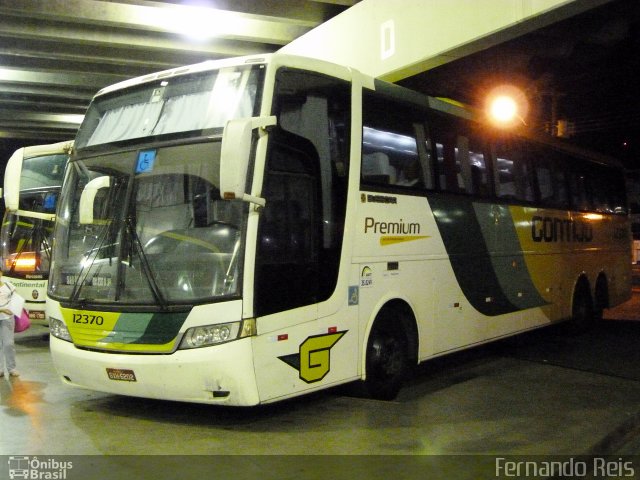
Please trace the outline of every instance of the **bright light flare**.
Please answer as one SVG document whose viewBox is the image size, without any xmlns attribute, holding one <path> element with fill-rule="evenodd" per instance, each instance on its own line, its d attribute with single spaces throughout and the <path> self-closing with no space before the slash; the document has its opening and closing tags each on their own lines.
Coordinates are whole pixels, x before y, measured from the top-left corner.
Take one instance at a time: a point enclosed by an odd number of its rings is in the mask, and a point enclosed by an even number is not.
<svg viewBox="0 0 640 480">
<path fill-rule="evenodd" d="M 486 102 L 486 110 L 488 118 L 493 124 L 504 127 L 511 127 L 520 124 L 526 125 L 525 119 L 528 112 L 529 106 L 528 101 L 524 93 L 516 87 L 511 85 L 502 85 L 493 89 L 488 96 Z"/>
<path fill-rule="evenodd" d="M 517 112 L 517 104 L 513 98 L 505 96 L 498 96 L 491 102 L 490 111 L 491 116 L 500 122 L 512 122 L 516 118 Z"/>
</svg>

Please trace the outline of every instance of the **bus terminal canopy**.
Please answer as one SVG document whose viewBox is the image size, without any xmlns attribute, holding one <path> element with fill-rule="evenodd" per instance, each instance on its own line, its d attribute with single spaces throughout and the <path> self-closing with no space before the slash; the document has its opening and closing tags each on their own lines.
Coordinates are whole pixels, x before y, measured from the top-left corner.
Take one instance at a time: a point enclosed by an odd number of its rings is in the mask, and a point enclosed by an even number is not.
<svg viewBox="0 0 640 480">
<path fill-rule="evenodd" d="M 403 0 L 401 9 L 396 2 L 384 0 L 363 0 L 357 4 L 290 43 L 279 51 L 285 53 L 307 56 L 352 67 L 371 76 L 395 82 L 517 37 L 607 3 L 612 0 L 493 0 L 489 1 L 469 0 Z"/>
</svg>

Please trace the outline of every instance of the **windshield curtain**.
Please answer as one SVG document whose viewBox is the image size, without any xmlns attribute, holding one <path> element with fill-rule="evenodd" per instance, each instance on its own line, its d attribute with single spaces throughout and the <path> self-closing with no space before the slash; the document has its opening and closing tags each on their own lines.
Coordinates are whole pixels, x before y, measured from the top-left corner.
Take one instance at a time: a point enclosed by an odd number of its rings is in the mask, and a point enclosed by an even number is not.
<svg viewBox="0 0 640 480">
<path fill-rule="evenodd" d="M 170 304 L 191 304 L 239 295 L 243 234 L 248 208 L 244 202 L 221 200 L 219 190 L 219 141 L 138 151 L 134 150 L 71 162 L 64 185 L 56 226 L 54 260 L 48 291 L 53 298 L 74 302 L 104 304 L 113 303 L 166 306 Z"/>
<path fill-rule="evenodd" d="M 119 141 L 184 132 L 196 132 L 223 127 L 230 118 L 251 117 L 256 115 L 263 69 L 262 65 L 243 65 L 213 71 L 174 77 L 115 92 L 95 99 L 90 106 L 75 143 L 76 149 Z"/>
</svg>

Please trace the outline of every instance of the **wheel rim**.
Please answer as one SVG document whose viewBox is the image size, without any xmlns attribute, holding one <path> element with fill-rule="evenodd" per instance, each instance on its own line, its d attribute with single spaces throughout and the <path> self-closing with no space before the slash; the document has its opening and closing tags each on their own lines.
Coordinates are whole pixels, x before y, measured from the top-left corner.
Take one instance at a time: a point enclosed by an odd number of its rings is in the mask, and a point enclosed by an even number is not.
<svg viewBox="0 0 640 480">
<path fill-rule="evenodd" d="M 405 363 L 404 347 L 401 341 L 395 336 L 383 336 L 379 334 L 372 340 L 371 351 L 371 373 L 377 378 L 382 379 L 390 379 L 401 376 L 404 369 Z"/>
</svg>

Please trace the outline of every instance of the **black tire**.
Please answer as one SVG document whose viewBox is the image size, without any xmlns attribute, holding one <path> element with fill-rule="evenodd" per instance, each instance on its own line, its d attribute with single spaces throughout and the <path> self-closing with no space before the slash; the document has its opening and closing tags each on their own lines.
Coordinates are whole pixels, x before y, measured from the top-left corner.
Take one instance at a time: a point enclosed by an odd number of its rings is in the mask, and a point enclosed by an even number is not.
<svg viewBox="0 0 640 480">
<path fill-rule="evenodd" d="M 407 336 L 401 321 L 389 321 L 383 313 L 375 322 L 368 341 L 366 356 L 366 379 L 364 383 L 365 394 L 370 398 L 382 400 L 393 400 L 399 392 L 407 376 L 409 361 Z"/>
<path fill-rule="evenodd" d="M 603 315 L 604 309 L 609 307 L 608 292 L 608 286 L 606 278 L 603 274 L 598 279 L 596 283 L 594 303 L 594 323 L 599 323 L 603 319 Z"/>
<path fill-rule="evenodd" d="M 571 328 L 572 333 L 582 333 L 592 328 L 595 322 L 593 302 L 587 280 L 580 280 L 574 292 L 572 309 Z"/>
</svg>

